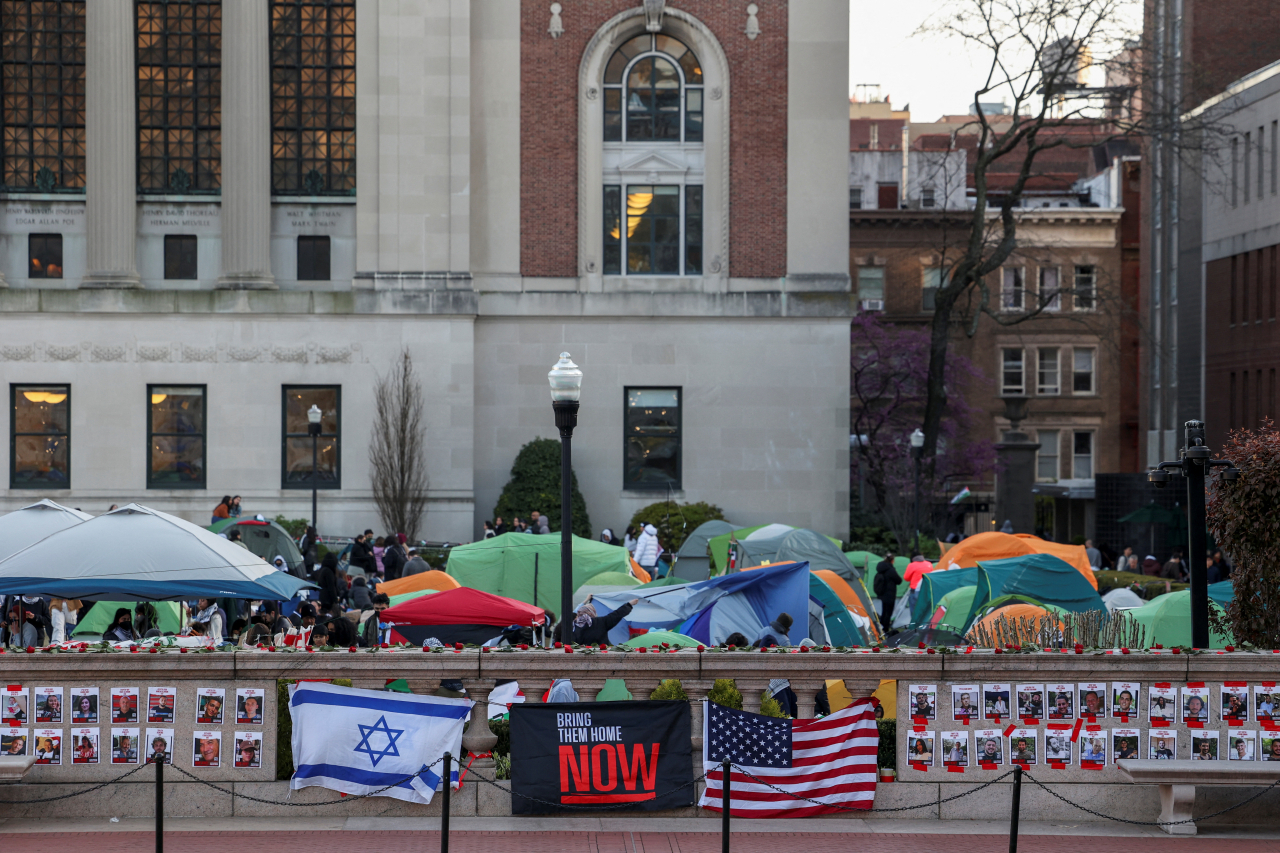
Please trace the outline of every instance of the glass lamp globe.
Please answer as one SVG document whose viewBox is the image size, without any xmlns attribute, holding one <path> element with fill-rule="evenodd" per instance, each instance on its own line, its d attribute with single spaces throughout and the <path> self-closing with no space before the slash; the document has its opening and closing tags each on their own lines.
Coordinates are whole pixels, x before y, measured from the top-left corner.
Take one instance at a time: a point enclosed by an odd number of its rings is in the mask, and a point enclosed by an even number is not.
<svg viewBox="0 0 1280 853">
<path fill-rule="evenodd" d="M 583 374 L 576 364 L 571 361 L 569 353 L 564 352 L 548 374 L 551 395 L 553 402 L 578 402 L 580 397 Z"/>
<path fill-rule="evenodd" d="M 307 412 L 307 419 L 310 424 L 319 424 L 321 421 L 322 413 L 319 407 L 313 404 Z"/>
</svg>

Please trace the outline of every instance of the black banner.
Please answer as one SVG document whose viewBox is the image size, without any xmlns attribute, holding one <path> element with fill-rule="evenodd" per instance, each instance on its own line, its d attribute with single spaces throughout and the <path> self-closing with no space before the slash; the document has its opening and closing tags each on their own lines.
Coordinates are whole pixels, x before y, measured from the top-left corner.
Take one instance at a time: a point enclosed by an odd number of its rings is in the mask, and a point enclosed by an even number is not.
<svg viewBox="0 0 1280 853">
<path fill-rule="evenodd" d="M 597 703 L 513 704 L 510 715 L 512 814 L 537 814 L 580 811 L 600 811 L 599 806 L 631 803 L 635 810 L 661 810 L 694 805 L 690 710 L 687 701 L 630 701 Z"/>
</svg>

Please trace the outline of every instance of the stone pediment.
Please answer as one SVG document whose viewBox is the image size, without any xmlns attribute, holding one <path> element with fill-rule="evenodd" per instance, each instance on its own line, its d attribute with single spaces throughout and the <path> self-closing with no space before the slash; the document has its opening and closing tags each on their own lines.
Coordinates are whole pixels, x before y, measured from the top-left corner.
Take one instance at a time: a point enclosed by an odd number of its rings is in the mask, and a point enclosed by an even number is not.
<svg viewBox="0 0 1280 853">
<path fill-rule="evenodd" d="M 653 182 L 669 182 L 683 177 L 689 170 L 689 166 L 678 158 L 670 158 L 658 153 L 648 152 L 623 161 L 619 165 L 619 171 L 623 177 L 634 180 L 641 179 Z"/>
</svg>

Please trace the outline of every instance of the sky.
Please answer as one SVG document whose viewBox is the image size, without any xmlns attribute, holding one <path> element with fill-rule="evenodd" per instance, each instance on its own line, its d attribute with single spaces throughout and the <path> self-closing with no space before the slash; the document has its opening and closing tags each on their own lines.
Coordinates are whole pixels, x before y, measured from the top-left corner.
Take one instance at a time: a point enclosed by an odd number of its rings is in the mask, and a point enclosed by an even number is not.
<svg viewBox="0 0 1280 853">
<path fill-rule="evenodd" d="M 880 84 L 881 95 L 888 95 L 894 107 L 900 109 L 910 104 L 913 121 L 933 121 L 945 114 L 967 114 L 974 94 L 984 78 L 983 70 L 961 55 L 955 42 L 946 39 L 913 35 L 918 27 L 937 13 L 942 0 L 850 0 L 850 94 L 855 95 L 859 84 Z"/>
</svg>

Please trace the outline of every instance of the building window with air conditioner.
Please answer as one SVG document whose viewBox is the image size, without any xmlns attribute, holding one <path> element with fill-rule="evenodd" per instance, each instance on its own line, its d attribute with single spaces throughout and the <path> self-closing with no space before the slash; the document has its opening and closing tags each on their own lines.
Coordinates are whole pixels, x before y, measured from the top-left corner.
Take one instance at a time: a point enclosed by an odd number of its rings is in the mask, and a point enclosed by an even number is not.
<svg viewBox="0 0 1280 853">
<path fill-rule="evenodd" d="M 879 312 L 884 310 L 885 276 L 885 271 L 884 267 L 868 266 L 858 269 L 858 296 L 860 309 L 865 312 Z"/>
</svg>

